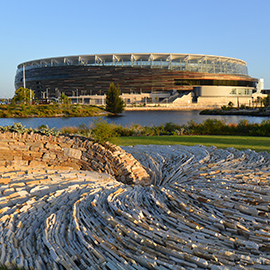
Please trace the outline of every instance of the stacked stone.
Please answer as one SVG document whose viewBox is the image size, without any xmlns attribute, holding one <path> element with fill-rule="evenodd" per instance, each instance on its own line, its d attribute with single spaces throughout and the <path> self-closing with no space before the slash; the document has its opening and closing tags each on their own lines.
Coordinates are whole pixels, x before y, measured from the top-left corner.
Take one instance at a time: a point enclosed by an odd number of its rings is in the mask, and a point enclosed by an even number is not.
<svg viewBox="0 0 270 270">
<path fill-rule="evenodd" d="M 130 154 L 126 152 L 118 146 L 107 143 L 103 145 L 96 143 L 90 146 L 86 151 L 82 153 L 82 160 L 86 161 L 85 168 L 86 169 L 107 173 L 113 176 L 119 181 L 123 183 L 129 184 L 133 184 L 150 185 L 151 181 L 147 168 L 143 166 Z"/>
<path fill-rule="evenodd" d="M 270 227 L 269 223 L 270 189 L 270 154 L 250 151 L 238 151 L 232 148 L 224 150 L 213 147 L 157 146 L 138 146 L 123 148 L 138 159 L 140 163 L 151 170 L 153 184 L 149 186 L 121 184 L 107 174 L 87 171 L 64 171 L 43 169 L 39 170 L 4 171 L 1 177 L 3 183 L 0 188 L 0 261 L 9 267 L 13 264 L 30 269 L 213 269 L 270 269 Z"/>
<path fill-rule="evenodd" d="M 102 189 L 108 186 L 108 189 L 120 185 L 113 178 L 106 174 L 102 174 L 93 172 L 48 170 L 30 170 L 28 171 L 10 171 L 2 174 L 2 178 L 6 180 L 6 184 L 1 186 L 0 191 L 0 219 L 1 225 L 0 230 L 1 262 L 8 267 L 15 265 L 29 269 L 64 269 L 60 266 L 67 266 L 66 269 L 79 269 L 74 262 L 77 252 L 73 253 L 74 258 L 70 259 L 68 255 L 69 250 L 73 248 L 66 243 L 65 234 L 69 228 L 65 226 L 68 221 L 72 222 L 72 208 L 78 199 L 85 196 L 93 191 Z M 74 245 L 79 244 L 74 241 Z"/>
<path fill-rule="evenodd" d="M 28 134 L 8 133 L 0 133 L 0 170 L 25 168 L 26 166 L 34 168 L 66 169 L 87 170 L 105 173 L 112 175 L 119 181 L 130 184 L 136 184 L 140 183 L 144 185 L 150 184 L 150 177 L 146 169 L 135 159 L 120 148 L 114 145 L 107 143 L 103 146 L 97 143 L 94 143 L 91 139 L 73 136 L 60 136 L 58 137 L 41 135 L 36 133 Z"/>
</svg>

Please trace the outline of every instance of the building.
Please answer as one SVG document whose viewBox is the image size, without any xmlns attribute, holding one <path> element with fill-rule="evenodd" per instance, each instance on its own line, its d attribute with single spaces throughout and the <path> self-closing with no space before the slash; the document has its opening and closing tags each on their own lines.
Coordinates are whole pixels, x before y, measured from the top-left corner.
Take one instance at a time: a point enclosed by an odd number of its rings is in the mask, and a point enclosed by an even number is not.
<svg viewBox="0 0 270 270">
<path fill-rule="evenodd" d="M 129 54 L 108 54 L 69 56 L 41 59 L 25 62 L 18 65 L 15 80 L 15 89 L 24 86 L 33 90 L 37 99 L 56 100 L 62 92 L 76 102 L 80 102 L 97 104 L 104 103 L 104 98 L 111 82 L 119 84 L 123 97 L 127 104 L 134 103 L 163 103 L 196 104 L 215 104 L 227 103 L 230 99 L 239 101 L 239 98 L 250 102 L 252 95 L 256 92 L 258 80 L 249 76 L 246 61 L 234 58 L 208 55 L 190 54 L 146 53 L 133 53 Z"/>
</svg>

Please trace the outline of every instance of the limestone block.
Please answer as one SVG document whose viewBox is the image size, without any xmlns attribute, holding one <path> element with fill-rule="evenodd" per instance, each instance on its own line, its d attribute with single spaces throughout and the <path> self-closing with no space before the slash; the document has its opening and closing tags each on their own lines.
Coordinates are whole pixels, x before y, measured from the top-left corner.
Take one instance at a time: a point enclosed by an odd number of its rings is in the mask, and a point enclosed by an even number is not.
<svg viewBox="0 0 270 270">
<path fill-rule="evenodd" d="M 99 162 L 103 164 L 105 163 L 105 160 L 103 156 L 102 158 L 102 155 L 98 153 L 97 153 L 95 157 L 98 161 Z"/>
<path fill-rule="evenodd" d="M 34 160 L 30 161 L 29 162 L 29 167 L 38 168 L 45 168 L 47 165 L 47 161 L 43 161 Z"/>
<path fill-rule="evenodd" d="M 82 155 L 82 151 L 77 149 L 69 148 L 63 148 L 64 152 L 65 155 L 69 157 L 71 157 L 76 159 L 80 159 Z"/>
<path fill-rule="evenodd" d="M 4 160 L 0 160 L 0 171 L 4 168 L 6 167 L 7 162 Z"/>
<path fill-rule="evenodd" d="M 0 208 L 0 213 L 1 215 L 4 214 L 4 213 L 8 215 L 8 214 L 11 209 L 12 208 L 5 206 L 7 207 Z"/>
<path fill-rule="evenodd" d="M 49 152 L 45 152 L 42 157 L 42 160 L 45 161 L 51 161 L 55 160 L 56 156 L 56 155 Z"/>
<path fill-rule="evenodd" d="M 3 191 L 3 195 L 8 196 L 15 192 L 15 189 L 13 188 L 7 188 Z"/>
<path fill-rule="evenodd" d="M 23 151 L 21 158 L 22 160 L 26 160 L 31 161 L 29 160 L 34 160 L 33 156 L 32 158 L 30 154 L 31 153 L 29 153 L 25 151 L 24 153 Z"/>
<path fill-rule="evenodd" d="M 23 168 L 27 167 L 28 165 L 28 161 L 26 160 L 12 160 L 14 161 L 9 161 L 11 162 L 7 163 L 8 166 L 12 166 L 16 168 L 16 167 Z"/>
<path fill-rule="evenodd" d="M 5 161 L 9 161 L 14 159 L 14 152 L 9 149 L 6 150 L 0 149 L 0 160 Z"/>
<path fill-rule="evenodd" d="M 49 150 L 61 150 L 61 147 L 56 143 L 52 143 L 46 142 L 48 143 L 45 143 L 44 147 Z"/>
<path fill-rule="evenodd" d="M 44 147 L 44 143 L 36 141 L 31 141 L 27 140 L 26 144 L 30 146 L 30 150 L 32 150 L 32 148 L 37 149 L 45 148 Z"/>
<path fill-rule="evenodd" d="M 19 191 L 17 192 L 18 196 L 22 197 L 27 196 L 29 195 L 28 191 L 24 190 Z"/>
<path fill-rule="evenodd" d="M 11 179 L 9 178 L 0 178 L 0 185 L 4 185 L 9 184 Z"/>
<path fill-rule="evenodd" d="M 69 161 L 63 161 L 65 162 L 60 162 L 54 165 L 53 167 L 58 170 L 65 170 L 72 169 L 79 170 L 81 169 L 81 165 L 77 162 L 73 161 L 67 162 Z"/>
<path fill-rule="evenodd" d="M 21 145 L 17 143 L 15 144 L 11 144 L 10 147 L 11 150 L 20 151 L 28 151 L 30 147 L 31 146 L 29 146 L 25 144 L 21 144 Z"/>
<path fill-rule="evenodd" d="M 0 141 L 0 149 L 3 150 L 9 150 L 10 148 L 8 142 L 9 141 Z"/>
<path fill-rule="evenodd" d="M 241 212 L 245 214 L 249 214 L 253 216 L 257 216 L 258 215 L 258 211 L 255 207 L 243 205 L 241 204 L 236 204 L 235 207 L 235 209 L 237 209 L 241 211 Z"/>
<path fill-rule="evenodd" d="M 23 152 L 23 158 L 24 156 L 24 155 L 28 155 L 34 159 L 32 160 L 40 160 L 43 154 L 42 152 L 34 151 L 27 151 L 29 152 L 24 153 L 26 152 Z"/>
<path fill-rule="evenodd" d="M 212 270 L 231 270 L 231 267 L 229 267 L 222 265 L 211 265 L 210 268 Z"/>
</svg>

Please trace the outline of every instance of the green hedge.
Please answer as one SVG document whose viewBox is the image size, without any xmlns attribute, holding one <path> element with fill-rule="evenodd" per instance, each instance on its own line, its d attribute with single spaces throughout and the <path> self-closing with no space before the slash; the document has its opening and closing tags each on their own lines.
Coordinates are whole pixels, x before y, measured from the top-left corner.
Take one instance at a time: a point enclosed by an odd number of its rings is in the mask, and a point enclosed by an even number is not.
<svg viewBox="0 0 270 270">
<path fill-rule="evenodd" d="M 77 128 L 62 128 L 60 133 L 74 133 L 85 136 L 87 134 L 100 141 L 105 140 L 111 137 L 136 136 L 151 136 L 174 135 L 231 135 L 254 136 L 270 136 L 270 120 L 265 120 L 258 124 L 257 123 L 253 124 L 246 120 L 242 120 L 237 124 L 226 123 L 226 121 L 213 119 L 208 119 L 201 123 L 196 123 L 192 120 L 185 125 L 180 125 L 170 122 L 156 126 L 143 126 L 136 124 L 129 127 L 124 127 L 120 125 L 112 124 L 107 123 L 105 120 L 99 120 L 93 125 L 88 128 L 85 126 Z"/>
</svg>

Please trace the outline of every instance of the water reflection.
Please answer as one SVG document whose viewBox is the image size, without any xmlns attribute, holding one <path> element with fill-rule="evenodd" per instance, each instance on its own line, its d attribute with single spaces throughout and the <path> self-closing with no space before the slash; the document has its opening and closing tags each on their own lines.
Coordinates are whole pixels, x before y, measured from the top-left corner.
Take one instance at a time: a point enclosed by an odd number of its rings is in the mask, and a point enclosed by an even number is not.
<svg viewBox="0 0 270 270">
<path fill-rule="evenodd" d="M 215 116 L 199 115 L 199 111 L 128 111 L 123 113 L 123 115 L 116 117 L 104 117 L 108 123 L 122 124 L 120 125 L 124 126 L 129 126 L 133 124 L 139 124 L 145 126 L 157 125 L 164 124 L 168 122 L 172 122 L 180 125 L 185 124 L 192 120 L 198 123 L 200 123 L 209 118 L 222 120 L 226 119 L 227 123 L 238 123 L 240 120 L 245 119 L 252 123 L 261 123 L 265 119 L 269 119 L 269 117 L 240 116 Z M 98 117 L 74 117 L 70 118 L 0 118 L 0 126 L 5 126 L 20 122 L 27 127 L 37 128 L 42 125 L 47 125 L 51 128 L 59 128 L 67 126 L 74 126 L 74 127 L 85 124 L 88 128 L 94 121 Z"/>
</svg>

